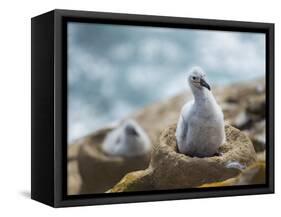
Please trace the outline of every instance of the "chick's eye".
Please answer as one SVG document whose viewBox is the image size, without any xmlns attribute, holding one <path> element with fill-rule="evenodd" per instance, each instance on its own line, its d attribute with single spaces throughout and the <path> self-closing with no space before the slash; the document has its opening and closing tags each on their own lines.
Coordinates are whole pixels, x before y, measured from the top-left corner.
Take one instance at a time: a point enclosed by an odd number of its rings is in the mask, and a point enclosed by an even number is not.
<svg viewBox="0 0 281 217">
<path fill-rule="evenodd" d="M 195 80 L 197 78 L 194 76 L 193 75 L 192 80 Z"/>
</svg>

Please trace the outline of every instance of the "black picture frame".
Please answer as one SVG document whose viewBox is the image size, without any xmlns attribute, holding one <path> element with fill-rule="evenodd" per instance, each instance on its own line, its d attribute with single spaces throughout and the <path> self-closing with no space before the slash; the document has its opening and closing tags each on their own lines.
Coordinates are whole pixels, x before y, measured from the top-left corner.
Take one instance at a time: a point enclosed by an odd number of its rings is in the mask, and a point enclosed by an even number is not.
<svg viewBox="0 0 281 217">
<path fill-rule="evenodd" d="M 274 193 L 274 23 L 263 23 L 217 20 L 140 15 L 63 10 L 54 10 L 31 19 L 31 43 L 32 105 L 32 120 L 31 169 L 31 198 L 54 207 L 62 207 L 87 205 L 122 203 L 168 200 L 181 199 L 215 197 L 245 195 Z M 266 160 L 267 165 L 266 169 L 267 179 L 265 185 L 236 186 L 198 189 L 172 190 L 145 192 L 135 192 L 83 195 L 66 195 L 67 178 L 67 107 L 67 73 L 66 69 L 67 61 L 66 52 L 67 48 L 66 31 L 66 25 L 67 21 L 92 22 L 118 24 L 165 27 L 230 31 L 249 32 L 261 32 L 266 34 L 266 131 L 267 145 Z"/>
</svg>

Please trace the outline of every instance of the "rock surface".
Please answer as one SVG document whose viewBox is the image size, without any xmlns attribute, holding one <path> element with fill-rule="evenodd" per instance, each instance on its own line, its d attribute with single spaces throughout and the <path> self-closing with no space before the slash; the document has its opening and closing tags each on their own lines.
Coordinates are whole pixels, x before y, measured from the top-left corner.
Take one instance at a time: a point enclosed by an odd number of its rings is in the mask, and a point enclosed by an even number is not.
<svg viewBox="0 0 281 217">
<path fill-rule="evenodd" d="M 109 129 L 107 130 L 100 131 L 95 134 L 89 137 L 80 148 L 78 152 L 77 160 L 82 182 L 81 187 L 79 193 L 82 194 L 103 193 L 114 186 L 123 176 L 132 171 L 144 169 L 148 166 L 150 159 L 150 153 L 141 156 L 133 157 L 119 157 L 106 155 L 102 150 L 101 147 L 102 142 L 107 132 L 111 131 Z"/>
<path fill-rule="evenodd" d="M 71 176 L 68 176 L 68 184 L 67 182 L 68 188 L 68 195 L 73 195 L 78 194 L 76 193 L 80 191 L 82 181 L 81 180 L 80 174 L 78 170 L 78 167 L 77 160 L 73 160 L 68 162 L 68 174 L 71 174 Z"/>
<path fill-rule="evenodd" d="M 238 176 L 234 178 L 231 178 L 227 180 L 221 182 L 217 182 L 205 184 L 199 187 L 202 187 L 200 188 L 213 187 L 219 187 L 230 186 L 245 185 L 266 184 L 265 167 L 266 169 L 264 160 L 259 162 L 255 163 L 244 170 Z"/>
<path fill-rule="evenodd" d="M 266 143 L 265 138 L 265 112 L 266 110 L 265 79 L 259 79 L 261 80 L 252 81 L 242 84 L 235 84 L 231 85 L 225 89 L 225 93 L 223 94 L 222 101 L 226 108 L 231 107 L 233 108 L 231 110 L 223 109 L 226 121 L 244 132 L 249 136 L 252 141 L 256 151 L 261 152 L 265 150 Z"/>
<path fill-rule="evenodd" d="M 240 172 L 240 170 L 233 168 L 228 168 L 226 165 L 231 162 L 237 162 L 246 167 L 252 164 L 256 161 L 256 154 L 252 144 L 248 137 L 240 131 L 228 125 L 226 127 L 226 143 L 219 148 L 220 156 L 216 156 L 203 158 L 191 157 L 178 153 L 176 143 L 175 135 L 176 125 L 172 125 L 163 131 L 161 135 L 158 143 L 154 148 L 150 165 L 148 169 L 127 174 L 116 186 L 108 192 L 138 191 L 151 190 L 173 189 L 188 188 L 200 186 L 206 183 L 221 181 L 237 176 Z"/>
</svg>

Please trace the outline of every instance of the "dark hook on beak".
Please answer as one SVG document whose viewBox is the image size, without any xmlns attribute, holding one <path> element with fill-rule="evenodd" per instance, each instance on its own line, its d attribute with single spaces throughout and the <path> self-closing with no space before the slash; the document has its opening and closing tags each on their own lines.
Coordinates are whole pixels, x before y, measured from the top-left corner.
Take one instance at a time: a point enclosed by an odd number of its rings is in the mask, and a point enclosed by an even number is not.
<svg viewBox="0 0 281 217">
<path fill-rule="evenodd" d="M 127 134 L 130 135 L 134 136 L 138 136 L 138 132 L 136 130 L 133 126 L 128 125 L 128 127 L 127 125 L 125 129 Z"/>
<path fill-rule="evenodd" d="M 209 90 L 211 90 L 210 86 L 202 77 L 200 80 L 200 85 L 207 88 Z"/>
</svg>

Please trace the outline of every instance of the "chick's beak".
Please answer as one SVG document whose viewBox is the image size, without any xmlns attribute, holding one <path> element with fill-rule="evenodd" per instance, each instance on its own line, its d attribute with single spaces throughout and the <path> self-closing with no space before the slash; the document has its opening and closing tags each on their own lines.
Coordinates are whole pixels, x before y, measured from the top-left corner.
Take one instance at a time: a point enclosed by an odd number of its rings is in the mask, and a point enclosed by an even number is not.
<svg viewBox="0 0 281 217">
<path fill-rule="evenodd" d="M 126 128 L 126 132 L 130 135 L 134 136 L 138 136 L 138 133 L 135 128 L 131 127 L 132 126 L 127 126 Z"/>
<path fill-rule="evenodd" d="M 200 85 L 203 87 L 205 87 L 209 90 L 211 90 L 210 86 L 202 77 L 200 80 Z"/>
</svg>

